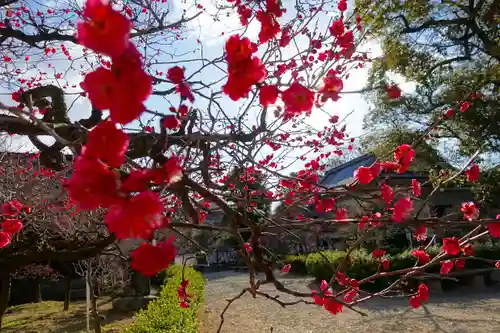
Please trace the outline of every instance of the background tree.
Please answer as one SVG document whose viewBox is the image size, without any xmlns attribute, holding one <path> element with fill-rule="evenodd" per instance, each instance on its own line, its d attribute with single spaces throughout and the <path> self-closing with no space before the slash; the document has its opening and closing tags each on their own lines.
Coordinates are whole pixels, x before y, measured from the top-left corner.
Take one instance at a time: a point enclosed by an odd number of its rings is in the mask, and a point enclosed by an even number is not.
<svg viewBox="0 0 500 333">
<path fill-rule="evenodd" d="M 113 244 L 115 239 L 114 235 L 110 235 L 102 223 L 102 212 L 88 212 L 78 210 L 64 192 L 60 184 L 65 178 L 65 171 L 56 172 L 42 167 L 37 154 L 25 154 L 13 152 L 3 152 L 1 160 L 2 171 L 0 175 L 2 210 L 2 221 L 19 220 L 22 224 L 22 229 L 13 236 L 9 246 L 0 249 L 0 264 L 5 285 L 9 285 L 12 275 L 26 270 L 31 267 L 45 267 L 52 262 L 69 262 L 83 259 L 94 256 Z M 9 288 L 2 288 L 0 296 L 2 302 L 0 308 L 5 310 L 9 299 Z M 37 273 L 31 277 L 37 281 L 38 286 L 35 290 L 40 291 L 40 284 L 42 275 Z M 17 213 L 16 202 L 22 207 Z M 35 273 L 40 270 L 27 270 Z"/>
<path fill-rule="evenodd" d="M 228 203 L 242 215 L 247 222 L 243 222 L 240 228 L 249 228 L 253 225 L 263 224 L 268 215 L 271 203 L 270 198 L 273 192 L 267 193 L 268 184 L 266 184 L 265 174 L 261 171 L 253 168 L 237 167 L 231 171 L 225 183 L 227 193 Z M 244 242 L 248 242 L 252 233 L 249 231 L 240 234 Z"/>
<path fill-rule="evenodd" d="M 126 277 L 123 273 L 123 259 L 116 253 L 112 254 L 108 253 L 107 254 L 99 255 L 95 257 L 73 263 L 76 273 L 82 277 L 88 285 L 90 289 L 90 307 L 94 332 L 98 333 L 102 331 L 101 324 L 101 315 L 98 310 L 98 298 L 103 295 L 110 295 L 112 298 L 123 290 L 126 285 L 127 281 Z"/>
<path fill-rule="evenodd" d="M 35 294 L 34 301 L 38 302 L 42 301 L 41 286 L 41 280 L 59 281 L 63 276 L 58 272 L 48 265 L 35 264 L 31 264 L 20 268 L 16 270 L 10 274 L 12 279 L 25 280 L 31 280 L 35 282 Z"/>
<path fill-rule="evenodd" d="M 455 161 L 457 160 L 452 152 L 446 152 L 446 157 L 441 155 L 438 145 L 437 140 L 423 140 L 422 137 L 426 135 L 424 130 L 410 130 L 406 127 L 386 127 L 386 128 L 369 132 L 361 139 L 361 145 L 369 152 L 381 157 L 385 157 L 391 154 L 391 151 L 387 148 L 415 142 L 420 142 L 415 148 L 418 157 L 410 168 L 411 171 L 422 172 L 426 172 L 432 169 L 439 171 L 445 169 L 453 169 L 453 166 L 447 161 L 450 158 Z"/>
<path fill-rule="evenodd" d="M 382 56 L 373 60 L 369 81 L 369 87 L 389 86 L 393 78 L 399 77 L 415 85 L 415 90 L 397 99 L 388 98 L 386 92 L 379 89 L 368 93 L 368 98 L 374 103 L 372 111 L 365 118 L 365 129 L 373 134 L 370 138 L 383 138 L 377 141 L 379 151 L 396 141 L 409 143 L 414 141 L 415 137 L 423 135 L 426 142 L 424 151 L 431 164 L 440 164 L 439 155 L 453 163 L 481 148 L 483 153 L 497 154 L 499 150 L 499 116 L 497 111 L 499 102 L 500 75 L 499 21 L 498 12 L 500 4 L 497 0 L 485 1 L 431 1 L 379 2 L 374 4 L 370 1 L 356 0 L 358 10 L 366 14 L 364 18 L 371 35 L 381 42 Z M 441 117 L 450 117 L 447 121 L 433 126 Z M 432 127 L 431 133 L 423 133 L 427 127 Z M 445 145 L 447 149 L 438 149 L 438 144 Z M 457 149 L 448 149 L 456 145 Z"/>
<path fill-rule="evenodd" d="M 499 138 L 497 129 L 499 124 L 498 114 L 500 78 L 500 35 L 497 28 L 499 20 L 497 13 L 500 5 L 499 1 L 478 1 L 430 2 L 408 1 L 401 3 L 380 2 L 373 6 L 368 1 L 360 0 L 356 4 L 361 12 L 370 8 L 365 17 L 371 35 L 379 41 L 382 49 L 382 57 L 373 60 L 369 78 L 369 88 L 366 97 L 373 102 L 373 109 L 365 116 L 364 127 L 367 132 L 362 141 L 365 148 L 371 150 L 378 156 L 386 156 L 391 153 L 390 148 L 403 143 L 416 143 L 418 162 L 412 165 L 412 171 L 429 172 L 434 180 L 441 173 L 454 173 L 454 168 L 479 149 L 475 162 L 481 165 L 482 175 L 479 184 L 472 189 L 477 200 L 483 202 L 484 208 L 493 209 L 492 205 L 487 203 L 497 197 L 496 170 L 498 166 Z M 401 78 L 415 87 L 413 91 L 404 94 L 398 98 L 390 98 L 388 91 L 392 79 Z M 447 186 L 468 186 L 465 176 L 458 182 L 452 182 Z M 370 90 L 376 87 L 386 87 L 385 90 Z"/>
</svg>

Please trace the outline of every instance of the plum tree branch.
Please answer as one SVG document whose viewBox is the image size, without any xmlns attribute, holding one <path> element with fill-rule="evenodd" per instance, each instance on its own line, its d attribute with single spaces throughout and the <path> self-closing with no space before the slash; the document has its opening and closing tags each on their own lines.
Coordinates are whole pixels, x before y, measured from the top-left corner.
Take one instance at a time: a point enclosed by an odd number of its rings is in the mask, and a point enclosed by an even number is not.
<svg viewBox="0 0 500 333">
<path fill-rule="evenodd" d="M 3 268 L 12 270 L 34 263 L 41 263 L 53 261 L 67 262 L 83 260 L 97 255 L 107 247 L 115 242 L 116 238 L 114 234 L 111 234 L 106 237 L 97 241 L 88 243 L 77 249 L 73 249 L 69 250 L 63 249 L 51 251 L 50 250 L 40 251 L 34 251 L 26 253 L 21 253 L 10 255 L 2 255 L 0 258 L 0 264 Z"/>
</svg>

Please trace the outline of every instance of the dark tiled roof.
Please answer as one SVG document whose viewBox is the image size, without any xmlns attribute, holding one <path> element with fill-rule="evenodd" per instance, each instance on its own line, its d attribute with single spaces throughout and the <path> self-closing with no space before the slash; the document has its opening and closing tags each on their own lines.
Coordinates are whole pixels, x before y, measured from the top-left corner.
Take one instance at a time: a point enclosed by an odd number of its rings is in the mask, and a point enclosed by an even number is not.
<svg viewBox="0 0 500 333">
<path fill-rule="evenodd" d="M 343 184 L 350 182 L 353 178 L 354 171 L 358 168 L 362 166 L 368 166 L 372 164 L 376 159 L 375 155 L 370 154 L 366 154 L 352 160 L 348 162 L 333 168 L 328 171 L 320 182 L 320 184 L 328 186 L 333 186 Z"/>
<path fill-rule="evenodd" d="M 365 154 L 354 159 L 348 162 L 333 168 L 328 171 L 320 182 L 320 184 L 327 186 L 333 186 L 346 184 L 352 182 L 354 179 L 354 173 L 356 169 L 362 166 L 368 167 L 376 161 L 375 155 L 369 154 Z M 381 178 L 390 176 L 393 179 L 411 179 L 426 180 L 429 178 L 422 174 L 410 172 L 406 172 L 401 174 L 393 173 L 383 173 L 380 176 Z"/>
</svg>

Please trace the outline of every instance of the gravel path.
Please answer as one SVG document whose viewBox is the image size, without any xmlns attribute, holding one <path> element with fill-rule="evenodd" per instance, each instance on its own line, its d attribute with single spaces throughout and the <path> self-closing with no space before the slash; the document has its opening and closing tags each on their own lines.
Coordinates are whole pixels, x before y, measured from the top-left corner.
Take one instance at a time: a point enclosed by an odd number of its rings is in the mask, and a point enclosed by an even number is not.
<svg viewBox="0 0 500 333">
<path fill-rule="evenodd" d="M 442 295 L 431 295 L 431 302 L 418 310 L 411 309 L 407 300 L 375 300 L 364 304 L 359 308 L 369 316 L 363 317 L 345 308 L 343 313 L 333 317 L 325 309 L 312 305 L 300 304 L 283 308 L 276 303 L 261 297 L 253 298 L 247 294 L 234 302 L 226 313 L 222 333 L 400 333 L 412 332 L 423 333 L 500 333 L 500 290 L 469 294 L 468 295 L 453 293 Z M 240 293 L 243 288 L 247 286 L 248 276 L 242 273 L 221 272 L 207 274 L 208 282 L 206 289 L 206 307 L 202 316 L 201 333 L 216 333 L 219 323 L 219 315 L 227 303 L 226 299 L 231 298 Z M 289 288 L 306 292 L 311 291 L 307 286 L 312 280 L 301 277 L 288 277 L 282 280 Z M 282 293 L 279 298 L 284 301 L 291 301 L 297 299 Z M 262 286 L 261 291 L 271 291 L 272 287 Z M 277 292 L 268 292 L 273 296 Z"/>
</svg>

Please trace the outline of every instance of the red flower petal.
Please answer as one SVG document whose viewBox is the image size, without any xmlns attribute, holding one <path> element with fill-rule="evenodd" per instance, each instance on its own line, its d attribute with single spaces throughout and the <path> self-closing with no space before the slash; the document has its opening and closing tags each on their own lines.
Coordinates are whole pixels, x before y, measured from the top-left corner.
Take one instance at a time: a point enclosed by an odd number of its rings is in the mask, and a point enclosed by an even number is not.
<svg viewBox="0 0 500 333">
<path fill-rule="evenodd" d="M 7 219 L 2 223 L 2 227 L 3 231 L 11 234 L 15 234 L 21 231 L 23 227 L 23 225 L 21 221 L 16 219 Z"/>
<path fill-rule="evenodd" d="M 125 154 L 128 147 L 129 140 L 128 135 L 121 130 L 116 128 L 116 125 L 109 121 L 103 121 L 88 134 L 88 139 L 85 152 L 86 156 L 100 159 L 105 162 L 110 166 L 118 169 L 125 159 Z"/>
<path fill-rule="evenodd" d="M 391 187 L 386 184 L 383 184 L 380 189 L 381 189 L 381 196 L 382 198 L 388 206 L 394 199 L 394 193 Z"/>
<path fill-rule="evenodd" d="M 358 180 L 361 185 L 365 185 L 370 183 L 374 178 L 373 174 L 372 173 L 372 169 L 369 167 L 360 166 L 354 173 L 354 177 Z"/>
<path fill-rule="evenodd" d="M 82 209 L 93 209 L 101 207 L 108 207 L 120 201 L 117 190 L 117 175 L 103 163 L 98 160 L 87 158 L 83 156 L 78 157 L 74 165 L 74 171 L 71 177 L 67 182 L 68 190 L 71 199 L 78 203 Z"/>
<path fill-rule="evenodd" d="M 116 234 L 117 239 L 125 239 L 129 238 L 148 239 L 155 230 L 162 226 L 163 221 L 162 217 L 163 207 L 158 194 L 150 191 L 146 191 L 140 193 L 129 200 L 120 205 L 115 205 L 109 209 L 105 217 L 105 222 L 109 231 Z"/>
<path fill-rule="evenodd" d="M 424 250 L 417 249 L 413 251 L 412 250 L 412 255 L 416 257 L 418 260 L 420 265 L 421 264 L 425 264 L 429 262 L 430 260 L 430 255 L 425 252 Z"/>
<path fill-rule="evenodd" d="M 2 231 L 0 231 L 0 249 L 5 247 L 9 245 L 10 245 L 11 241 L 12 241 L 12 237 L 10 233 Z"/>
<path fill-rule="evenodd" d="M 447 274 L 452 270 L 454 266 L 454 262 L 450 260 L 446 260 L 441 262 L 440 274 L 442 275 L 446 275 Z"/>
<path fill-rule="evenodd" d="M 184 70 L 183 68 L 179 66 L 176 66 L 169 69 L 168 68 L 167 74 L 167 78 L 175 84 L 181 84 L 184 80 Z"/>
<path fill-rule="evenodd" d="M 480 176 L 480 171 L 478 165 L 474 164 L 470 167 L 470 169 L 465 171 L 468 181 L 473 182 L 475 182 L 479 180 Z"/>
<path fill-rule="evenodd" d="M 358 295 L 356 290 L 352 289 L 345 294 L 344 299 L 345 302 L 352 302 L 354 298 Z"/>
<path fill-rule="evenodd" d="M 343 308 L 343 305 L 333 298 L 326 298 L 326 300 L 324 304 L 325 309 L 332 314 L 336 314 L 342 312 Z"/>
<path fill-rule="evenodd" d="M 420 284 L 417 292 L 421 302 L 427 302 L 428 300 L 428 287 L 424 284 Z"/>
<path fill-rule="evenodd" d="M 385 258 L 381 261 L 381 265 L 384 271 L 385 271 L 389 270 L 390 266 L 390 260 L 386 258 Z"/>
<path fill-rule="evenodd" d="M 421 301 L 419 297 L 417 296 L 411 296 L 409 301 L 411 306 L 414 308 L 419 308 L 421 305 Z"/>
<path fill-rule="evenodd" d="M 459 241 L 456 237 L 452 237 L 450 238 L 444 238 L 443 241 L 443 251 L 448 254 L 451 255 L 456 255 L 460 252 L 460 248 Z"/>
<path fill-rule="evenodd" d="M 345 0 L 340 0 L 337 7 L 338 7 L 339 11 L 346 11 L 347 9 L 347 1 Z"/>
<path fill-rule="evenodd" d="M 420 196 L 422 192 L 421 191 L 421 184 L 416 179 L 412 179 L 412 192 L 415 197 L 419 197 Z"/>
<path fill-rule="evenodd" d="M 285 105 L 285 111 L 288 115 L 293 116 L 305 112 L 311 111 L 314 103 L 314 92 L 311 91 L 297 82 L 294 82 L 289 88 L 282 93 L 282 99 Z"/>
<path fill-rule="evenodd" d="M 393 221 L 400 223 L 401 222 L 407 218 L 413 210 L 413 205 L 410 197 L 406 197 L 408 198 L 402 198 L 398 200 L 394 206 L 393 211 L 392 217 Z"/>
<path fill-rule="evenodd" d="M 265 85 L 260 87 L 259 94 L 259 100 L 261 105 L 263 106 L 267 106 L 275 103 L 278 97 L 279 91 L 279 89 L 274 85 Z"/>
<path fill-rule="evenodd" d="M 106 1 L 94 0 L 88 0 L 85 7 L 84 14 L 88 21 L 79 23 L 77 27 L 77 35 L 78 43 L 95 51 L 109 56 L 114 57 L 121 55 L 127 48 L 129 44 L 129 33 L 132 26 L 131 22 L 124 16 L 120 13 L 112 9 L 110 3 Z"/>
<path fill-rule="evenodd" d="M 474 202 L 463 202 L 461 206 L 461 212 L 465 213 L 464 214 L 464 217 L 470 221 L 474 219 L 479 215 L 479 211 Z"/>
<path fill-rule="evenodd" d="M 177 116 L 173 115 L 168 115 L 164 117 L 163 122 L 163 126 L 168 129 L 171 130 L 176 130 L 180 127 L 181 123 Z"/>
<path fill-rule="evenodd" d="M 335 37 L 339 37 L 343 35 L 345 30 L 345 27 L 343 22 L 342 19 L 337 19 L 339 20 L 334 21 L 330 27 L 329 28 L 330 33 Z"/>
<path fill-rule="evenodd" d="M 155 245 L 148 243 L 143 243 L 136 249 L 132 251 L 130 255 L 132 260 L 131 265 L 132 268 L 146 276 L 153 276 L 165 269 L 174 261 L 176 253 L 175 247 L 173 243 L 173 238 Z"/>
<path fill-rule="evenodd" d="M 415 231 L 415 238 L 419 241 L 425 241 L 427 238 L 427 229 L 425 225 L 421 225 L 417 227 Z"/>
<path fill-rule="evenodd" d="M 394 84 L 394 85 L 387 86 L 386 89 L 387 96 L 391 99 L 397 99 L 401 97 L 401 90 L 398 86 Z"/>
<path fill-rule="evenodd" d="M 456 259 L 454 262 L 455 268 L 458 270 L 460 270 L 464 268 L 466 264 L 466 260 L 464 259 Z"/>
<path fill-rule="evenodd" d="M 252 246 L 248 243 L 244 243 L 244 248 L 247 253 L 249 253 L 253 251 L 253 250 Z"/>
<path fill-rule="evenodd" d="M 373 251 L 371 255 L 372 255 L 373 258 L 379 258 L 383 257 L 386 253 L 386 251 L 382 249 L 377 249 Z"/>
<path fill-rule="evenodd" d="M 493 223 L 489 223 L 487 226 L 489 233 L 492 237 L 499 238 L 500 238 L 500 222 L 497 222 Z"/>
<path fill-rule="evenodd" d="M 9 202 L 5 202 L 2 206 L 2 215 L 12 217 L 17 215 L 23 210 L 24 206 L 17 200 L 13 200 Z"/>
</svg>

